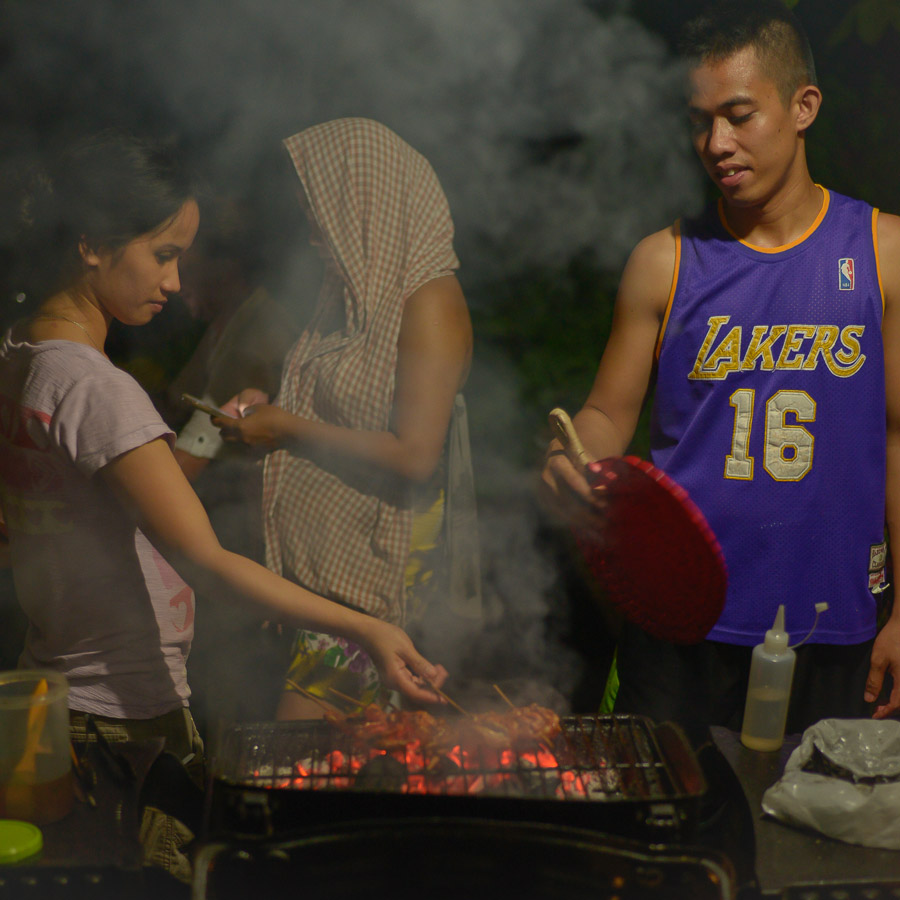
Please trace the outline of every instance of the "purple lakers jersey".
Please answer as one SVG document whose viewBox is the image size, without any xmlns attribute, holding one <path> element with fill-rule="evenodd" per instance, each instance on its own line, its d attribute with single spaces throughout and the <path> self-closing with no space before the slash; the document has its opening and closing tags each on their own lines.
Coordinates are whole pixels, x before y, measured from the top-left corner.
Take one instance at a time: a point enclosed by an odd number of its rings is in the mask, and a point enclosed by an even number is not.
<svg viewBox="0 0 900 900">
<path fill-rule="evenodd" d="M 725 609 L 709 639 L 748 645 L 759 642 L 782 602 L 786 608 L 786 627 L 793 643 L 804 638 L 814 623 L 816 602 L 827 601 L 830 609 L 820 618 L 813 641 L 843 644 L 862 642 L 875 634 L 875 596 L 884 584 L 884 547 L 886 413 L 881 328 L 883 305 L 876 250 L 875 209 L 865 204 L 825 190 L 823 208 L 810 229 L 792 244 L 773 249 L 750 246 L 729 232 L 719 207 L 682 226 L 673 288 L 658 348 L 658 375 L 651 429 L 652 461 L 683 486 L 705 514 L 724 550 L 730 582 Z"/>
</svg>

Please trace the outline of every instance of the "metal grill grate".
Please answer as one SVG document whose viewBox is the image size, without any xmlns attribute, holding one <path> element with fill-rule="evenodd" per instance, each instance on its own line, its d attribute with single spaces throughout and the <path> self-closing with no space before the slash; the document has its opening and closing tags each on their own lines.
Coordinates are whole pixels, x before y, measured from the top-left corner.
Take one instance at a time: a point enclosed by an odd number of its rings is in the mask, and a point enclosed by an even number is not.
<svg viewBox="0 0 900 900">
<path fill-rule="evenodd" d="M 306 791 L 378 791 L 443 795 L 470 795 L 601 801 L 634 800 L 644 801 L 669 800 L 684 794 L 684 772 L 677 772 L 661 750 L 649 720 L 631 716 L 572 716 L 561 719 L 562 731 L 551 748 L 536 747 L 499 750 L 479 747 L 424 753 L 417 746 L 387 751 L 355 746 L 348 736 L 325 723 L 255 723 L 235 726 L 225 735 L 213 767 L 218 779 L 246 787 Z"/>
</svg>

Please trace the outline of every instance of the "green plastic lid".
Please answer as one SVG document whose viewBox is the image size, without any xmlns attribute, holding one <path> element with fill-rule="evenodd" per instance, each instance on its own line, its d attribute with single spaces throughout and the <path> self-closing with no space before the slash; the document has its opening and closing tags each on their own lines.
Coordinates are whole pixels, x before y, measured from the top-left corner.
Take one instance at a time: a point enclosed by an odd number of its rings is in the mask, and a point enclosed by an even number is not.
<svg viewBox="0 0 900 900">
<path fill-rule="evenodd" d="M 0 819 L 0 864 L 13 863 L 23 860 L 39 852 L 43 846 L 43 839 L 41 830 L 33 824 L 23 821 L 7 819 Z"/>
</svg>

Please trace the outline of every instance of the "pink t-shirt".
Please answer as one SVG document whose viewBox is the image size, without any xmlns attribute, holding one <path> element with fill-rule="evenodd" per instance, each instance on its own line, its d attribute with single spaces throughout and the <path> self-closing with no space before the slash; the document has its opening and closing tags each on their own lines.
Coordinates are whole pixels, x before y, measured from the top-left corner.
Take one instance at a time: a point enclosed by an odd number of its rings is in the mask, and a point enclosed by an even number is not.
<svg viewBox="0 0 900 900">
<path fill-rule="evenodd" d="M 13 342 L 8 334 L 0 345 L 0 499 L 9 531 L 16 594 L 29 622 L 21 666 L 51 668 L 66 675 L 70 683 L 69 708 L 122 718 L 151 718 L 188 704 L 185 664 L 193 633 L 194 594 L 136 527 L 97 471 L 121 454 L 163 436 L 171 443 L 174 436 L 137 382 L 94 349 L 72 341 Z"/>
</svg>

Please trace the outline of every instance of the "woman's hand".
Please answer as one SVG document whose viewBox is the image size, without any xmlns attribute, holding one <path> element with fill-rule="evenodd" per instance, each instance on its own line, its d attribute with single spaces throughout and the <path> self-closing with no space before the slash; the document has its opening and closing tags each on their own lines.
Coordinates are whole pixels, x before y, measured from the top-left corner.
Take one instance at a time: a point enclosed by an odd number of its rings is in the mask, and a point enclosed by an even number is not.
<svg viewBox="0 0 900 900">
<path fill-rule="evenodd" d="M 433 665 L 417 651 L 408 635 L 398 627 L 369 616 L 359 640 L 377 667 L 385 686 L 398 691 L 410 700 L 419 703 L 444 702 L 433 688 L 441 688 L 449 675 L 442 665 Z"/>
<path fill-rule="evenodd" d="M 268 394 L 260 389 L 249 388 L 240 392 L 221 407 L 223 411 L 233 416 L 237 421 L 213 417 L 212 423 L 220 428 L 224 440 L 232 442 L 240 442 L 250 446 L 268 450 L 278 448 L 285 440 L 291 431 L 290 426 L 296 418 L 278 407 L 270 405 Z"/>
<path fill-rule="evenodd" d="M 246 415 L 249 408 L 259 405 L 268 403 L 270 398 L 267 393 L 259 389 L 253 388 L 247 388 L 242 391 L 233 397 L 220 408 L 234 418 L 241 418 Z"/>
<path fill-rule="evenodd" d="M 256 405 L 249 405 L 244 408 L 242 417 L 236 420 L 213 417 L 213 424 L 220 428 L 223 440 L 233 442 L 241 442 L 248 446 L 268 450 L 277 449 L 290 439 L 297 440 L 302 420 L 280 408 L 266 403 L 261 403 Z"/>
</svg>

